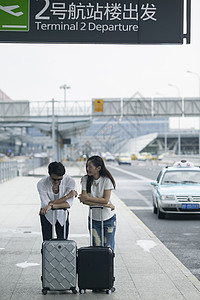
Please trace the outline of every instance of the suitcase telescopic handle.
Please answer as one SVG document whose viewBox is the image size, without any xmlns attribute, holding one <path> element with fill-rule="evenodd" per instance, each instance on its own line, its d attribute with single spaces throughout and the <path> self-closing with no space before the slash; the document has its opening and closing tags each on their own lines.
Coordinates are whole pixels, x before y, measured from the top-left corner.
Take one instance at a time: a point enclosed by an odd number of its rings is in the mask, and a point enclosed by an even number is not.
<svg viewBox="0 0 200 300">
<path fill-rule="evenodd" d="M 52 239 L 54 239 L 54 230 L 56 222 L 55 221 L 55 211 L 60 210 L 64 210 L 64 221 L 65 219 L 64 224 L 64 231 L 63 238 L 66 239 L 66 218 L 67 208 L 51 208 L 53 212 L 53 217 L 52 224 L 53 222 L 52 227 Z"/>
<path fill-rule="evenodd" d="M 90 206 L 90 214 L 89 212 L 90 220 L 90 246 L 93 246 L 92 230 L 92 209 L 100 209 L 101 213 L 101 246 L 104 246 L 104 237 L 103 222 L 103 210 L 104 206 Z"/>
</svg>

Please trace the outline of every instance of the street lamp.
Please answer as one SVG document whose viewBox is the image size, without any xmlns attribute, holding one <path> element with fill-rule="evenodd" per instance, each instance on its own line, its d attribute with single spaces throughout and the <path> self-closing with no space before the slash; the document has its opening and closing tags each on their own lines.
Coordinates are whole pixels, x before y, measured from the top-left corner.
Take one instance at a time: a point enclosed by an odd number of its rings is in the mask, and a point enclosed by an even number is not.
<svg viewBox="0 0 200 300">
<path fill-rule="evenodd" d="M 180 88 L 177 86 L 173 84 L 168 84 L 168 86 L 176 88 L 178 92 L 178 97 L 180 97 Z"/>
<path fill-rule="evenodd" d="M 196 76 L 197 76 L 199 85 L 199 91 L 198 96 L 200 99 L 200 75 L 198 73 L 188 70 L 187 69 L 187 73 L 192 74 Z"/>
<path fill-rule="evenodd" d="M 172 84 L 168 84 L 168 86 L 176 88 L 176 89 L 178 93 L 178 98 L 182 98 L 182 108 L 181 106 L 182 116 L 183 116 L 184 109 L 183 104 L 183 99 L 180 95 L 180 88 L 176 85 Z"/>
<path fill-rule="evenodd" d="M 200 75 L 198 73 L 188 70 L 187 69 L 187 73 L 195 75 L 198 79 L 199 91 L 198 96 L 200 100 Z M 200 153 L 200 115 L 199 117 L 199 155 Z"/>
<path fill-rule="evenodd" d="M 66 90 L 72 88 L 66 84 L 63 85 L 61 85 L 60 88 L 63 89 L 64 89 L 64 107 L 66 107 Z"/>
<path fill-rule="evenodd" d="M 180 129 L 180 117 L 178 117 L 178 128 L 179 126 L 178 135 L 178 154 L 180 157 L 181 153 L 181 144 Z M 178 96 L 180 99 L 180 88 L 176 85 L 172 84 L 168 84 L 168 86 L 176 88 L 178 92 Z M 183 102 L 182 104 L 182 112 L 183 110 Z"/>
<path fill-rule="evenodd" d="M 163 98 L 165 97 L 162 93 L 158 92 L 157 92 L 154 94 Z"/>
</svg>

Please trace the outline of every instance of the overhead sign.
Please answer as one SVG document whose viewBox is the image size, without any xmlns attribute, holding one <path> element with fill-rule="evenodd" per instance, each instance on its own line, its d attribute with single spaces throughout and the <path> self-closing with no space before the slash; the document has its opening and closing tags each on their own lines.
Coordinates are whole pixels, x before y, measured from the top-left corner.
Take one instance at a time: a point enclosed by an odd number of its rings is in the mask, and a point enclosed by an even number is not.
<svg viewBox="0 0 200 300">
<path fill-rule="evenodd" d="M 191 0 L 92 0 L 0 0 L 0 42 L 56 43 L 95 43 L 118 44 L 154 44 L 171 43 L 182 44 L 185 38 L 186 43 L 190 43 L 190 16 Z"/>
<path fill-rule="evenodd" d="M 101 99 L 95 99 L 94 104 L 94 112 L 103 112 L 103 105 L 104 101 Z"/>
</svg>

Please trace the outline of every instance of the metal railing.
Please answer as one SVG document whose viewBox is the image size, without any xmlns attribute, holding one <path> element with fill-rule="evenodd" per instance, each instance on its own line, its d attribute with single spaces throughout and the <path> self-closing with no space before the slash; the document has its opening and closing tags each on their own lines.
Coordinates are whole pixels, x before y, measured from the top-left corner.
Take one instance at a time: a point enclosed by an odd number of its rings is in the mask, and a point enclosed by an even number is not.
<svg viewBox="0 0 200 300">
<path fill-rule="evenodd" d="M 6 162 L 0 162 L 0 182 L 2 182 L 8 180 L 17 176 L 18 174 L 17 161 L 10 161 Z"/>
<path fill-rule="evenodd" d="M 90 116 L 92 112 L 92 102 L 90 101 L 68 101 L 66 106 L 63 106 L 63 102 L 55 100 L 54 105 L 54 114 L 59 116 L 86 116 Z M 30 102 L 30 116 L 51 116 L 52 114 L 52 101 L 42 102 L 44 101 L 37 101 L 33 102 Z"/>
<path fill-rule="evenodd" d="M 18 160 L 17 162 L 18 176 L 25 176 L 29 175 L 29 172 L 33 172 L 31 173 L 34 174 L 34 170 L 39 167 L 47 164 L 49 159 L 45 157 L 40 157 L 36 158 L 30 158 Z"/>
<path fill-rule="evenodd" d="M 39 167 L 44 165 L 48 164 L 48 158 L 38 157 L 40 158 L 24 158 L 14 161 L 12 161 L 0 162 L 0 183 L 18 176 L 25 176 L 29 175 L 29 172 L 33 172 L 31 173 L 34 174 L 34 170 Z"/>
</svg>

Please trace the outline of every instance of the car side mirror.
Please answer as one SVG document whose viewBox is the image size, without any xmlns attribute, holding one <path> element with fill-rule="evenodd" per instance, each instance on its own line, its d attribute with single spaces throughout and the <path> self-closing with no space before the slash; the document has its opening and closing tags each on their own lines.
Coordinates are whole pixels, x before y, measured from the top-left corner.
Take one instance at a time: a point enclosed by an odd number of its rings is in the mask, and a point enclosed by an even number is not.
<svg viewBox="0 0 200 300">
<path fill-rule="evenodd" d="M 156 186 L 158 185 L 158 182 L 156 181 L 154 181 L 150 183 L 151 185 Z"/>
</svg>

